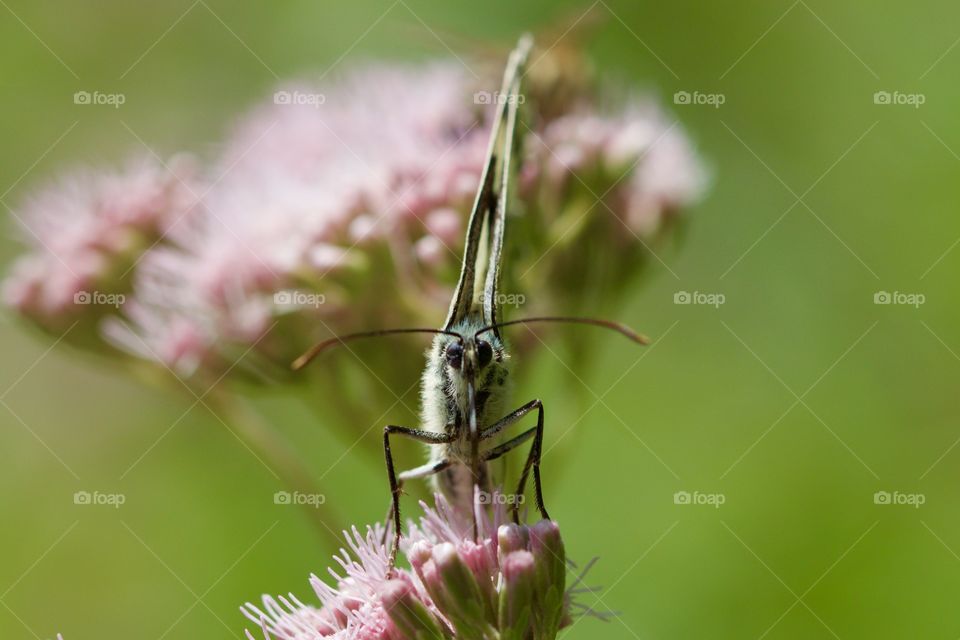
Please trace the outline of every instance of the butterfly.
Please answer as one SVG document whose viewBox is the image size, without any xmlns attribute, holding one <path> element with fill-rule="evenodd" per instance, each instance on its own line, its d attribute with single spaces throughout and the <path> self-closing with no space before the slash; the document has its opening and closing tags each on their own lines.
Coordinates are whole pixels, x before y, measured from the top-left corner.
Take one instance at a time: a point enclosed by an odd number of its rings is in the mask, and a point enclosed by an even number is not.
<svg viewBox="0 0 960 640">
<path fill-rule="evenodd" d="M 509 384 L 508 345 L 500 330 L 511 325 L 550 322 L 582 323 L 612 329 L 643 345 L 648 340 L 622 324 L 593 318 L 539 317 L 503 321 L 499 292 L 514 148 L 521 100 L 520 87 L 533 42 L 525 35 L 510 55 L 499 92 L 496 96 L 493 123 L 484 166 L 467 228 L 462 266 L 446 320 L 441 329 L 409 328 L 379 330 L 334 337 L 317 344 L 293 363 L 294 370 L 302 367 L 326 349 L 350 340 L 405 333 L 434 333 L 421 383 L 421 426 L 414 428 L 389 424 L 383 431 L 383 445 L 391 498 L 387 522 L 394 532 L 388 566 L 393 569 L 401 540 L 400 498 L 405 481 L 427 477 L 454 508 L 474 517 L 474 537 L 477 532 L 475 501 L 478 490 L 489 495 L 494 486 L 489 463 L 526 443 L 530 444 L 513 498 L 523 496 L 530 475 L 533 479 L 536 509 L 543 518 L 550 519 L 544 503 L 540 471 L 544 433 L 544 405 L 538 398 L 506 413 Z M 391 449 L 391 438 L 407 437 L 430 446 L 431 453 L 426 464 L 398 473 Z M 537 424 L 500 443 L 509 429 L 534 412 Z M 520 499 L 509 500 L 512 519 L 517 522 Z"/>
</svg>

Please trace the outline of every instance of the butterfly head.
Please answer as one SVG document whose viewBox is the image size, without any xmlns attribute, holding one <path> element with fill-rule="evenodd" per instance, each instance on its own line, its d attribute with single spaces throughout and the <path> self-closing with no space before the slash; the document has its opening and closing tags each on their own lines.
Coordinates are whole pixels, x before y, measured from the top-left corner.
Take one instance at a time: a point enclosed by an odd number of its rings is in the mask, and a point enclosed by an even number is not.
<svg viewBox="0 0 960 640">
<path fill-rule="evenodd" d="M 445 365 L 451 377 L 472 380 L 480 379 L 486 371 L 490 370 L 492 365 L 503 362 L 506 357 L 505 346 L 494 330 L 477 331 L 483 327 L 475 326 L 471 323 L 465 323 L 463 327 L 458 327 L 458 337 L 440 336 L 444 343 L 441 348 Z"/>
</svg>

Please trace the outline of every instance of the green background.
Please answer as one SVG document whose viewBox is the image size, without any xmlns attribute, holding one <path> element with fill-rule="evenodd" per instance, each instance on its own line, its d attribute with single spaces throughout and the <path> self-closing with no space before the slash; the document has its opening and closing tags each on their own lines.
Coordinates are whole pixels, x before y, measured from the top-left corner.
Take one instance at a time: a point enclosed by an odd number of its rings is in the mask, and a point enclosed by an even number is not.
<svg viewBox="0 0 960 640">
<path fill-rule="evenodd" d="M 957 116 L 960 6 L 946 2 L 656 2 L 600 1 L 591 6 L 604 19 L 589 48 L 600 70 L 671 99 L 675 91 L 724 94 L 723 106 L 670 105 L 712 167 L 715 182 L 707 200 L 694 209 L 682 243 L 661 252 L 621 316 L 658 340 L 647 352 L 624 349 L 615 337 L 592 334 L 602 364 L 585 379 L 588 413 L 566 401 L 554 378 L 562 365 L 545 355 L 517 398 L 542 397 L 548 409 L 548 442 L 577 437 L 577 451 L 549 476 L 546 497 L 574 559 L 601 558 L 587 581 L 605 588 L 583 602 L 618 614 L 609 622 L 581 619 L 566 638 L 955 638 L 960 635 L 960 509 L 957 384 L 960 379 L 960 301 L 956 299 L 960 125 Z M 37 337 L 6 315 L 0 325 L 0 452 L 0 638 L 212 638 L 238 637 L 244 625 L 236 606 L 265 592 L 310 596 L 308 573 L 323 573 L 333 550 L 320 540 L 300 512 L 271 503 L 278 481 L 201 405 L 148 387 Z M 213 154 L 232 118 L 271 91 L 277 80 L 367 58 L 414 59 L 463 51 L 473 42 L 509 43 L 523 30 L 582 15 L 590 3 L 524 2 L 224 2 L 4 2 L 0 8 L 0 191 L 13 208 L 28 189 L 68 166 L 119 162 L 145 142 L 163 154 L 185 148 Z M 349 454 L 280 392 L 256 400 L 311 462 L 336 509 L 360 524 L 381 518 L 387 500 L 379 461 Z M 121 110 L 73 105 L 75 90 L 121 91 L 128 97 Z M 125 493 L 122 509 L 73 505 L 75 490 Z M 873 304 L 878 290 L 924 294 L 921 307 Z M 922 107 L 874 104 L 879 90 L 924 94 Z M 677 291 L 722 293 L 722 307 L 673 304 Z M 677 491 L 724 495 L 722 507 L 674 504 Z M 876 491 L 924 495 L 921 507 L 874 504 Z M 6 233 L 0 251 L 6 264 L 19 248 Z M 411 420 L 411 410 L 399 408 L 390 421 Z M 377 447 L 376 427 L 364 444 Z"/>
</svg>

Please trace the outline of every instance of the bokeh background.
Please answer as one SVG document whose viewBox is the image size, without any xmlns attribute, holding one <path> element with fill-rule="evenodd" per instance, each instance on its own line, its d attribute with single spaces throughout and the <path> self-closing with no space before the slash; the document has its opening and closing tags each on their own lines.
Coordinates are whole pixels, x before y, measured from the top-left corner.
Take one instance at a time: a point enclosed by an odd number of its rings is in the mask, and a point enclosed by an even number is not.
<svg viewBox="0 0 960 640">
<path fill-rule="evenodd" d="M 563 527 L 570 556 L 581 561 L 600 556 L 587 581 L 604 588 L 584 602 L 618 613 L 609 623 L 584 618 L 563 634 L 568 638 L 956 638 L 960 633 L 960 477 L 957 382 L 960 378 L 960 306 L 955 283 L 960 263 L 958 73 L 960 69 L 960 6 L 947 2 L 885 4 L 812 0 L 697 2 L 527 2 L 439 3 L 425 0 L 255 3 L 177 0 L 162 3 L 1 1 L 0 6 L 0 186 L 6 206 L 67 165 L 120 163 L 144 141 L 161 152 L 213 149 L 237 114 L 272 91 L 277 80 L 359 60 L 442 58 L 474 41 L 507 46 L 523 30 L 577 17 L 589 9 L 605 18 L 586 46 L 598 67 L 613 78 L 660 94 L 699 145 L 716 178 L 708 198 L 691 212 L 681 243 L 662 249 L 621 316 L 657 340 L 646 352 L 626 349 L 614 336 L 585 334 L 603 363 L 585 378 L 587 405 L 569 402 L 556 381 L 563 364 L 544 356 L 516 398 L 542 397 L 548 409 L 548 448 L 565 437 L 577 438 L 576 455 L 545 461 L 548 505 Z M 334 550 L 296 509 L 273 504 L 279 483 L 235 436 L 189 399 L 152 390 L 108 367 L 55 346 L 4 315 L 0 327 L 0 452 L 0 638 L 231 638 L 246 626 L 236 607 L 266 592 L 310 596 L 307 574 L 323 572 Z M 368 457 L 352 455 L 281 392 L 252 398 L 308 459 L 338 511 L 359 524 L 382 518 L 387 498 L 381 465 Z M 128 98 L 121 110 L 74 105 L 75 90 L 122 91 Z M 127 502 L 118 509 L 73 504 L 76 490 L 123 492 Z M 723 95 L 722 106 L 671 104 L 677 91 Z M 721 306 L 674 304 L 677 292 L 722 294 Z M 874 304 L 882 291 L 924 295 L 922 306 Z M 920 106 L 875 103 L 876 91 L 924 96 Z M 11 233 L 3 234 L 0 257 L 6 265 L 18 249 Z M 675 503 L 677 491 L 717 502 L 720 506 Z M 923 505 L 876 504 L 880 492 Z M 413 412 L 400 406 L 390 422 L 411 423 Z M 379 428 L 364 436 L 376 448 Z"/>
</svg>

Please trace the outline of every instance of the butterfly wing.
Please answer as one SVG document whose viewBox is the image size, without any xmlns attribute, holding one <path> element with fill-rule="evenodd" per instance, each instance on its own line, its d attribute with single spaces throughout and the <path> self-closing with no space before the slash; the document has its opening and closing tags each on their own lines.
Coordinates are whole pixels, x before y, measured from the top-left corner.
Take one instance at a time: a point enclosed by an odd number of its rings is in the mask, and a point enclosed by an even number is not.
<svg viewBox="0 0 960 640">
<path fill-rule="evenodd" d="M 511 55 L 505 72 L 479 188 L 469 220 L 461 272 L 444 327 L 448 331 L 473 313 L 476 302 L 477 275 L 484 238 L 487 245 L 485 253 L 487 261 L 482 309 L 484 324 L 493 324 L 496 320 L 496 289 L 499 277 L 503 239 L 509 166 L 517 115 L 517 96 L 523 67 L 531 49 L 532 40 L 525 35 Z"/>
<path fill-rule="evenodd" d="M 496 192 L 495 204 L 492 208 L 488 233 L 489 241 L 488 259 L 483 299 L 483 318 L 485 326 L 494 325 L 502 320 L 499 316 L 499 302 L 498 289 L 500 281 L 502 256 L 509 193 L 508 189 L 511 176 L 511 164 L 519 104 L 519 92 L 521 77 L 517 75 L 507 94 L 507 111 L 502 143 L 501 160 L 499 170 L 499 187 Z M 495 334 L 499 337 L 499 329 L 494 329 Z"/>
</svg>

